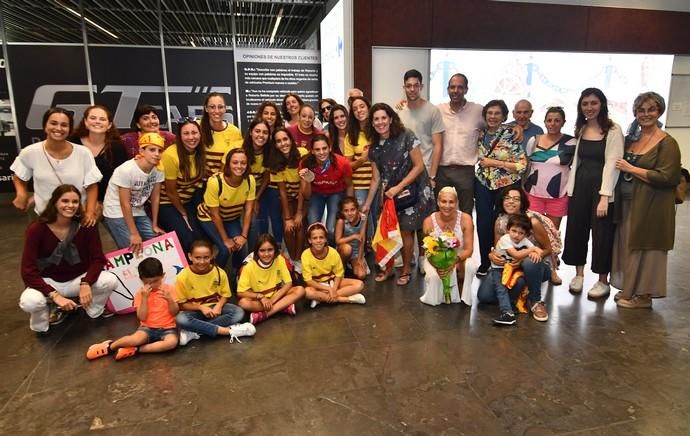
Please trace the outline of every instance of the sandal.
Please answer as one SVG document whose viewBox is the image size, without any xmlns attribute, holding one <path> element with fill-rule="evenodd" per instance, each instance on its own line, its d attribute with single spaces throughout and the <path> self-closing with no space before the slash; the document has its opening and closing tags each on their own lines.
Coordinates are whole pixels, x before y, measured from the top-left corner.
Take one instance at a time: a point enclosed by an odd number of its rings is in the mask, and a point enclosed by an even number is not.
<svg viewBox="0 0 690 436">
<path fill-rule="evenodd" d="M 86 355 L 86 359 L 93 360 L 107 355 L 111 353 L 110 352 L 109 346 L 112 342 L 112 340 L 106 340 L 106 341 L 96 344 L 91 345 L 88 349 Z"/>
<path fill-rule="evenodd" d="M 136 347 L 122 347 L 117 350 L 115 358 L 117 360 L 121 360 L 126 358 L 131 357 L 137 354 L 138 348 Z"/>
<path fill-rule="evenodd" d="M 401 286 L 405 286 L 409 283 L 411 278 L 411 274 L 410 273 L 406 273 L 400 275 L 396 282 L 396 285 Z"/>
<path fill-rule="evenodd" d="M 394 273 L 393 268 L 383 271 L 378 271 L 375 277 L 375 282 L 380 283 L 385 281 L 393 277 Z"/>
<path fill-rule="evenodd" d="M 550 279 L 551 284 L 555 285 L 557 286 L 562 284 L 562 280 L 559 276 L 556 271 L 552 271 Z"/>
</svg>

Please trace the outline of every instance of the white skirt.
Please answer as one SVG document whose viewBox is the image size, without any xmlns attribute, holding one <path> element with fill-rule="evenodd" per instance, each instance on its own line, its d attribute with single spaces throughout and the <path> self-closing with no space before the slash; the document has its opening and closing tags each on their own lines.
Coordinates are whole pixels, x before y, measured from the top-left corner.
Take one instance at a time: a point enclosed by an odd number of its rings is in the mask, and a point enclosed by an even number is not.
<svg viewBox="0 0 690 436">
<path fill-rule="evenodd" d="M 428 261 L 424 256 L 423 265 L 425 273 L 424 280 L 424 294 L 420 297 L 420 301 L 426 304 L 434 306 L 444 303 L 443 285 L 442 281 L 437 271 Z M 476 262 L 471 257 L 465 261 L 465 276 L 462 288 L 462 292 L 459 291 L 457 276 L 455 269 L 450 273 L 451 292 L 450 295 L 451 299 L 451 303 L 458 303 L 462 301 L 470 307 L 472 303 L 472 281 L 475 276 L 477 268 Z"/>
</svg>

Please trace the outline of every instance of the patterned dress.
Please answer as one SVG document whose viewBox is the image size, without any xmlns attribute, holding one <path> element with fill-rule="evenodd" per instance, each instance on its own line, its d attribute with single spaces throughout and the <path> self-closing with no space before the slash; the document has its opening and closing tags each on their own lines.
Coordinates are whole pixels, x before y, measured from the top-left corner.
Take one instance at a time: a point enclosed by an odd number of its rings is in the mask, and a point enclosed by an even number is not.
<svg viewBox="0 0 690 436">
<path fill-rule="evenodd" d="M 419 145 L 419 141 L 411 130 L 406 129 L 403 133 L 394 138 L 382 139 L 372 147 L 369 154 L 370 160 L 376 164 L 380 177 L 379 190 L 384 186 L 390 186 L 398 184 L 413 168 L 410 152 Z M 418 196 L 416 205 L 397 212 L 400 228 L 404 231 L 413 231 L 421 229 L 423 220 L 433 209 L 433 191 L 425 168 L 421 173 L 414 182 L 417 186 Z"/>
</svg>

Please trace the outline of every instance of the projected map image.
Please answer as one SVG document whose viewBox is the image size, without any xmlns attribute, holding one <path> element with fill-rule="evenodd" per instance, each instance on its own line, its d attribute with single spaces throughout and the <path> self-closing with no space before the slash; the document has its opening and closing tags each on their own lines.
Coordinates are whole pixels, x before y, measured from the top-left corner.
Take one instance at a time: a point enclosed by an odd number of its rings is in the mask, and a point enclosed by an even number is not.
<svg viewBox="0 0 690 436">
<path fill-rule="evenodd" d="M 566 112 L 567 122 L 563 132 L 572 132 L 576 116 L 576 104 L 582 90 L 588 87 L 597 87 L 603 90 L 608 99 L 611 118 L 625 129 L 633 119 L 632 103 L 639 92 L 654 91 L 660 94 L 668 101 L 673 61 L 673 55 L 619 54 L 558 52 L 483 51 L 473 50 L 431 50 L 429 86 L 430 101 L 435 104 L 449 101 L 446 90 L 448 80 L 456 71 L 465 74 L 469 80 L 468 100 L 483 104 L 494 98 L 503 98 L 511 110 L 518 99 L 526 98 L 532 102 L 534 111 L 532 122 L 542 125 L 545 112 L 549 106 L 562 106 Z M 660 121 L 665 122 L 665 114 Z"/>
</svg>

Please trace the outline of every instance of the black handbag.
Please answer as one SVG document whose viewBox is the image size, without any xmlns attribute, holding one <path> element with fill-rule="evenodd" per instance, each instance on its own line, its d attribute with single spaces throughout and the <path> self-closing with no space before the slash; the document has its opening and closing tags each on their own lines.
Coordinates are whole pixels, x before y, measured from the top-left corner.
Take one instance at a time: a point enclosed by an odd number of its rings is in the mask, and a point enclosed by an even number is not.
<svg viewBox="0 0 690 436">
<path fill-rule="evenodd" d="M 401 211 L 408 208 L 416 205 L 418 201 L 418 190 L 416 182 L 413 183 L 404 188 L 403 190 L 394 197 L 394 201 L 396 209 L 396 211 Z"/>
</svg>

